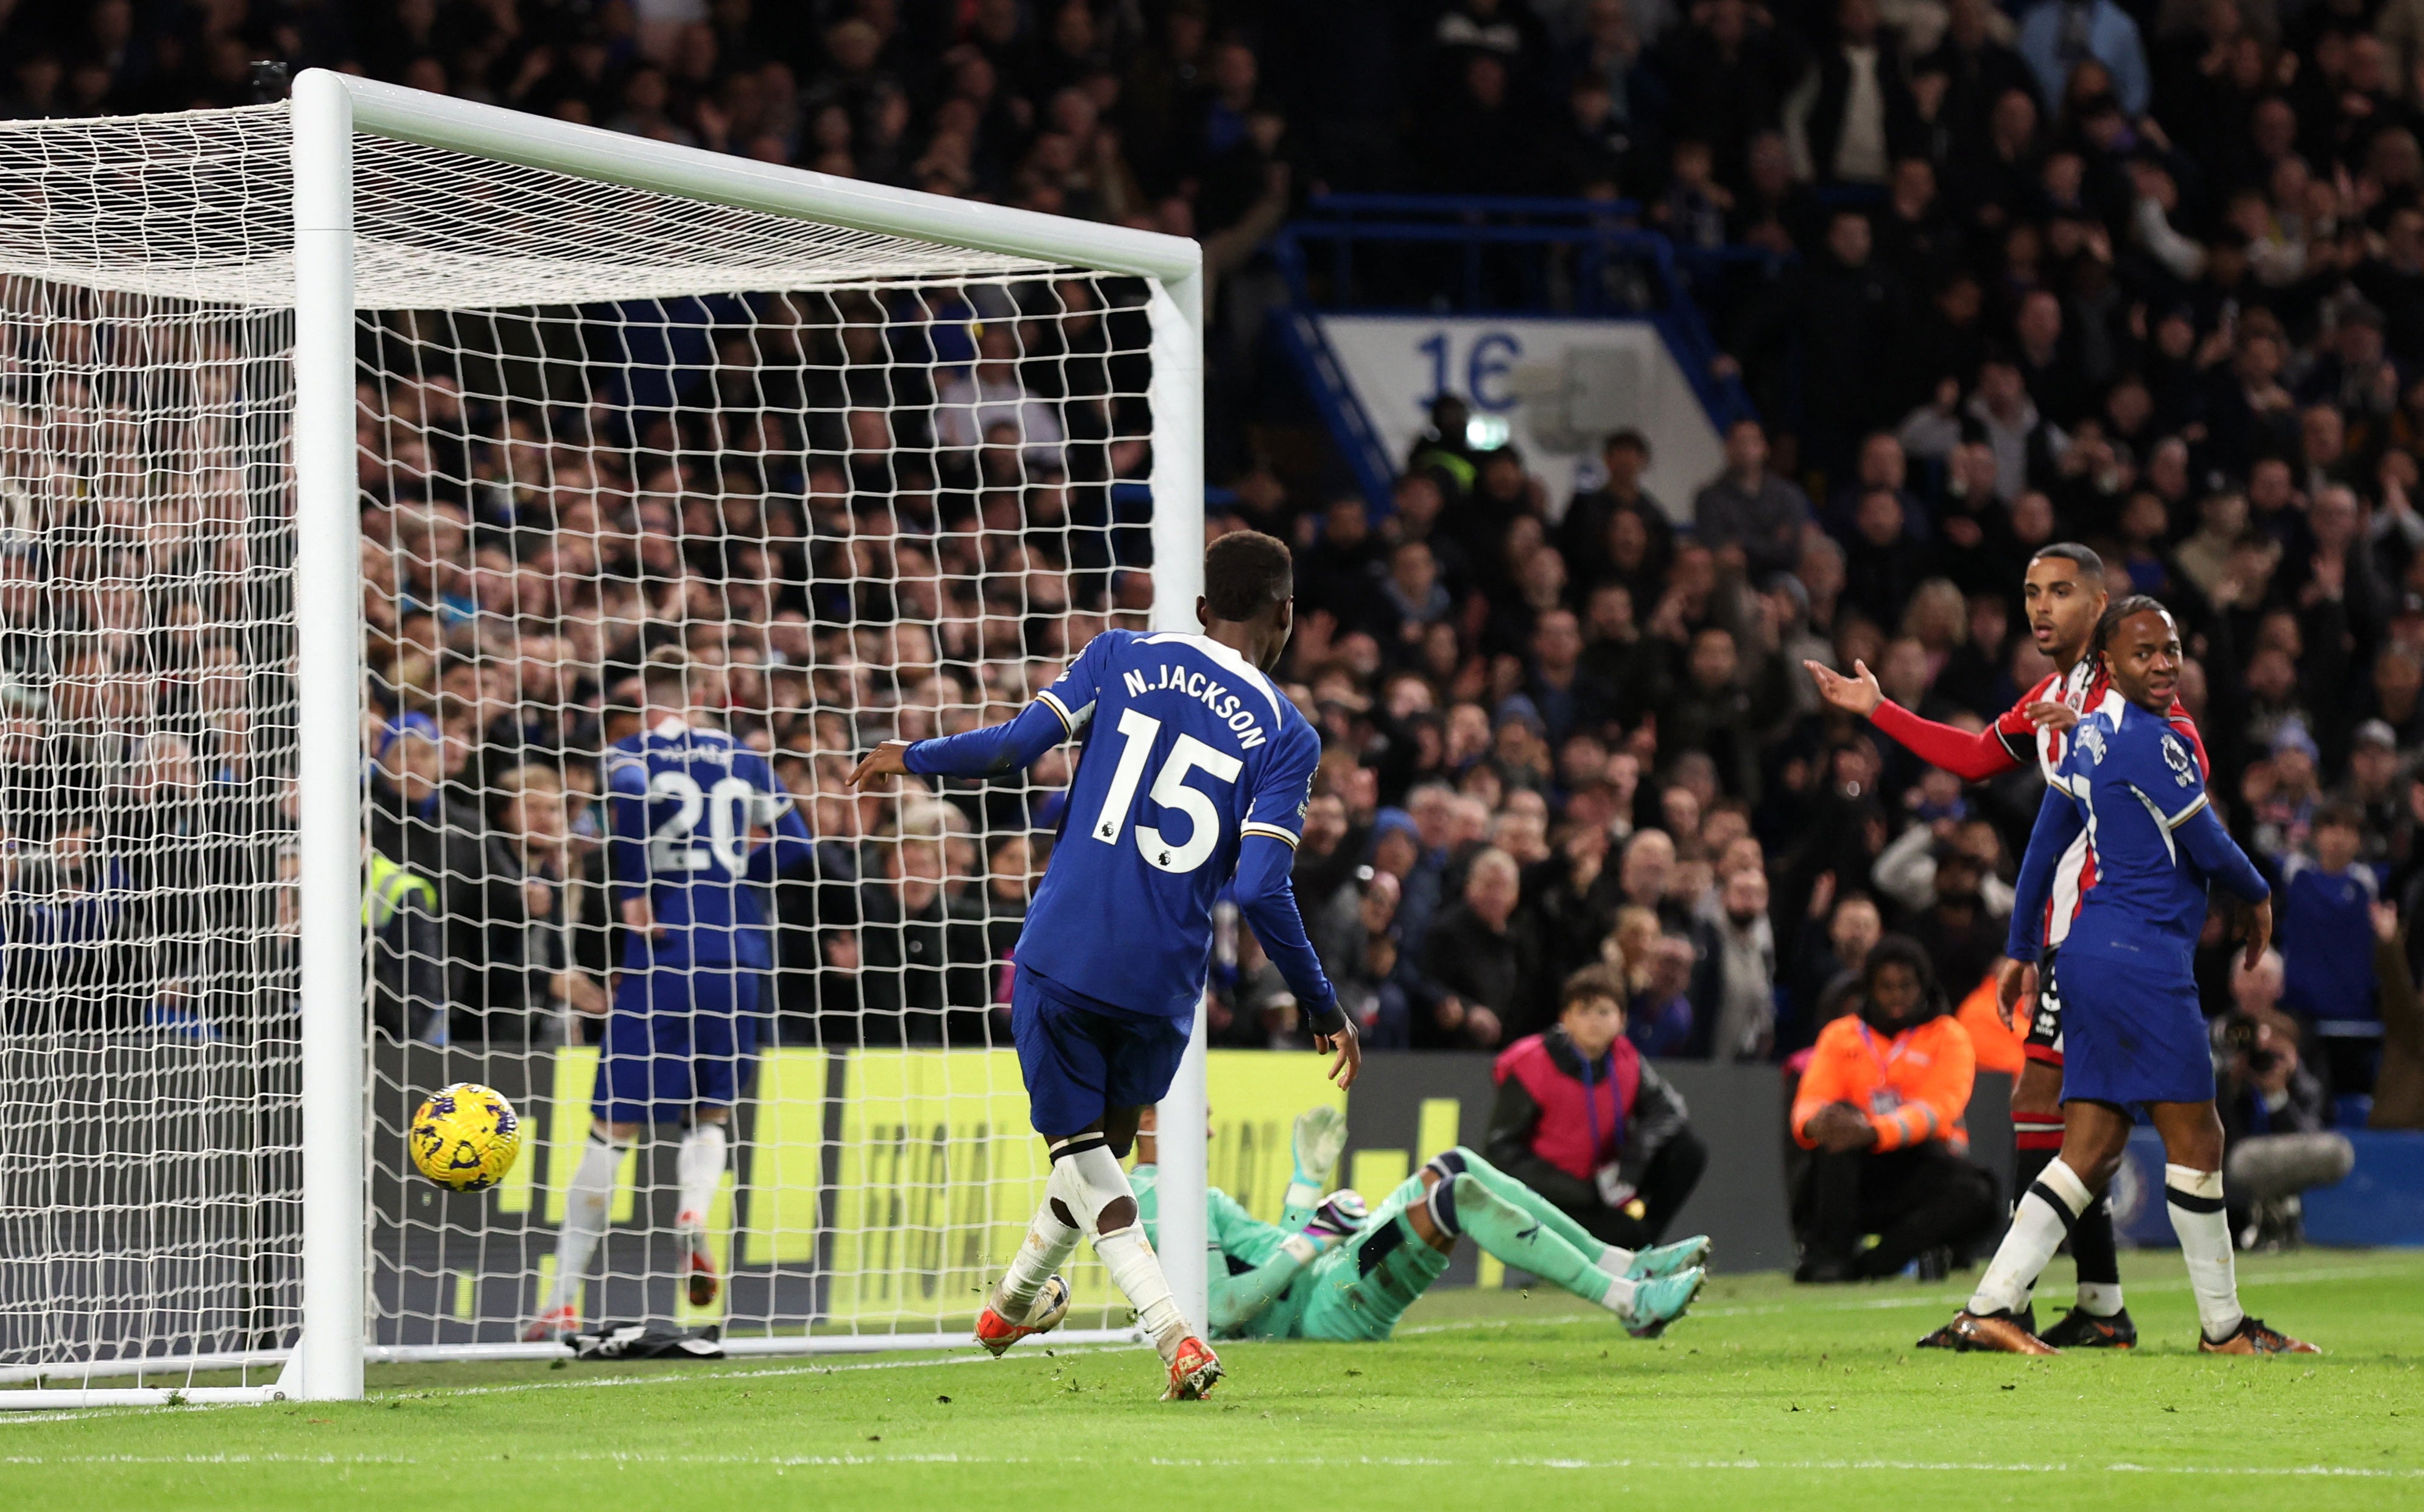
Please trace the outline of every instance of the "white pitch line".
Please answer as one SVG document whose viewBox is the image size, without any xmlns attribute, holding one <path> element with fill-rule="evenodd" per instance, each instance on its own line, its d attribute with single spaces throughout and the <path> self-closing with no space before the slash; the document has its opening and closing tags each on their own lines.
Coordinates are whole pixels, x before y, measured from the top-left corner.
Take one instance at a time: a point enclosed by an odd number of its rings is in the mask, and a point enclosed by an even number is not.
<svg viewBox="0 0 2424 1512">
<path fill-rule="evenodd" d="M 743 1380 L 925 1367 L 962 1366 L 997 1363 L 992 1357 L 970 1354 L 937 1358 L 864 1361 L 841 1364 L 739 1369 L 673 1371 L 643 1376 L 583 1377 L 570 1379 L 479 1385 L 374 1388 L 366 1393 L 365 1401 L 487 1395 L 554 1390 L 628 1387 L 715 1380 Z M 0 1425 L 84 1420 L 104 1412 L 156 1412 L 171 1409 L 100 1405 L 93 1408 L 28 1414 L 0 1414 Z M 1059 1359 L 1144 1349 L 1148 1345 L 1124 1343 L 1061 1346 L 1046 1357 L 1041 1350 L 1024 1351 L 1004 1358 L 1012 1361 Z M 186 1404 L 182 1411 L 245 1409 L 258 1404 Z"/>
<path fill-rule="evenodd" d="M 992 1360 L 969 1354 L 946 1357 L 759 1369 L 669 1372 L 651 1375 L 463 1386 L 375 1389 L 365 1394 L 368 1400 L 420 1396 L 469 1396 L 564 1389 L 589 1389 L 710 1380 L 773 1378 L 863 1371 L 991 1363 Z M 1893 1310 L 1958 1304 L 1961 1295 L 1950 1292 L 1803 1305 L 1762 1304 L 1698 1308 L 1692 1315 L 1707 1318 L 1758 1316 L 1792 1313 Z M 1605 1314 L 1561 1313 L 1532 1317 L 1458 1320 L 1399 1329 L 1396 1337 L 1595 1322 Z M 2380 1279 L 2409 1274 L 2408 1266 L 2360 1265 L 2336 1269 L 2316 1269 L 2249 1278 L 2248 1286 L 2311 1284 L 2344 1280 Z M 98 1413 L 115 1411 L 157 1411 L 163 1409 L 99 1407 L 37 1414 L 0 1414 L 0 1426 L 82 1420 Z M 1004 1359 L 1064 1358 L 1142 1349 L 1143 1344 L 1072 1345 L 1046 1357 L 1038 1352 L 1022 1352 Z M 2185 1278 L 2129 1283 L 2130 1291 L 2164 1293 L 2189 1291 Z M 252 1404 L 193 1404 L 183 1410 L 223 1410 Z"/>
<path fill-rule="evenodd" d="M 1939 1472 L 2055 1475 L 2115 1473 L 2231 1477 L 2398 1480 L 2424 1479 L 2424 1470 L 2310 1464 L 2287 1466 L 2147 1465 L 2131 1462 L 1982 1462 L 1871 1459 L 1762 1459 L 1746 1457 L 1671 1460 L 1507 1456 L 1464 1460 L 1430 1456 L 1149 1456 L 1140 1463 L 1156 1468 L 1428 1468 L 1678 1472 Z M 558 1454 L 520 1453 L 500 1462 L 549 1465 L 661 1465 L 684 1468 L 821 1468 L 938 1465 L 1000 1466 L 1054 1463 L 1100 1465 L 1102 1456 L 999 1456 L 949 1453 L 886 1455 L 692 1455 L 626 1452 Z M 178 1456 L 0 1456 L 0 1465 L 37 1467 L 177 1466 L 195 1468 L 268 1466 L 417 1466 L 443 1463 L 458 1473 L 469 1461 L 454 1456 L 440 1461 L 407 1456 L 242 1453 Z"/>
<path fill-rule="evenodd" d="M 939 1358 L 866 1361 L 831 1365 L 805 1365 L 752 1370 L 674 1371 L 644 1376 L 605 1377 L 457 1387 L 439 1386 L 382 1388 L 367 1393 L 368 1400 L 408 1398 L 419 1396 L 458 1396 L 497 1394 L 535 1391 L 685 1383 L 705 1380 L 744 1380 L 909 1368 L 983 1365 L 1001 1362 L 993 1357 L 971 1353 Z M 1049 1356 L 1033 1349 L 1000 1358 L 1012 1361 L 1063 1359 L 1111 1352 L 1130 1352 L 1151 1347 L 1142 1342 L 1060 1346 Z"/>
</svg>

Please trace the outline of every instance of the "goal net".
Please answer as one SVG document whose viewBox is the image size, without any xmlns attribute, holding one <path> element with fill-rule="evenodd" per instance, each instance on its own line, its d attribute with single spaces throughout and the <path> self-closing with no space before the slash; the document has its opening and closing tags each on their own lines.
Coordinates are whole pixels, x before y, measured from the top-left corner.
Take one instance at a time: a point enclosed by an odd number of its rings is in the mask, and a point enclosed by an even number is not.
<svg viewBox="0 0 2424 1512">
<path fill-rule="evenodd" d="M 1201 531 L 1188 244 L 817 179 L 323 74 L 304 76 L 293 106 L 1 127 L 0 310 L 0 726 L 8 740 L 0 1006 L 0 1405 L 96 1387 L 351 1395 L 369 1361 L 559 1353 L 523 1335 L 552 1301 L 583 1323 L 715 1327 L 731 1352 L 877 1347 L 959 1339 L 1033 1211 L 1046 1172 L 1008 1037 L 1006 959 L 1057 820 L 1067 752 L 1022 778 L 853 795 L 843 782 L 858 750 L 1010 717 L 1095 631 L 1188 618 Z M 786 800 L 810 837 L 758 896 L 767 926 L 735 963 L 657 946 L 618 903 L 618 845 L 663 873 L 746 855 Z M 610 753 L 667 719 L 651 668 L 679 668 L 685 724 L 764 756 L 777 791 L 755 800 L 692 791 L 638 836 L 600 793 Z M 693 1087 L 678 1015 L 639 1020 L 654 1051 L 600 1068 L 609 1019 L 721 992 L 741 1004 L 727 1156 L 685 1170 L 676 1109 Z M 419 1101 L 454 1081 L 494 1087 L 521 1113 L 523 1154 L 499 1187 L 450 1193 L 412 1172 L 402 1136 Z M 573 1181 L 607 1105 L 641 1127 L 598 1215 Z M 1074 1267 L 1071 1327 L 1125 1332 L 1128 1313 L 1090 1257 Z M 686 1190 L 706 1194 L 707 1301 L 676 1215 Z M 605 1231 L 576 1274 L 559 1274 L 559 1229 L 587 1210 Z"/>
</svg>

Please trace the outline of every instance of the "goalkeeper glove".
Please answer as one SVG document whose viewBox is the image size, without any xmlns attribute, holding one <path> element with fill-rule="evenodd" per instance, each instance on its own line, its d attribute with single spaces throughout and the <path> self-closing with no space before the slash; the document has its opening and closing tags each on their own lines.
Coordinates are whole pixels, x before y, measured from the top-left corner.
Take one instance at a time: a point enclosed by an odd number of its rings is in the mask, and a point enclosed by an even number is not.
<svg viewBox="0 0 2424 1512">
<path fill-rule="evenodd" d="M 1360 1229 L 1368 1218 L 1368 1207 L 1362 1196 L 1352 1188 L 1343 1188 L 1322 1201 L 1306 1228 L 1305 1234 L 1328 1247 Z"/>
<path fill-rule="evenodd" d="M 1294 1122 L 1293 1136 L 1294 1174 L 1284 1202 L 1289 1207 L 1309 1208 L 1319 1200 L 1322 1185 L 1333 1171 L 1348 1136 L 1345 1113 L 1334 1107 L 1321 1105 L 1300 1114 Z"/>
</svg>

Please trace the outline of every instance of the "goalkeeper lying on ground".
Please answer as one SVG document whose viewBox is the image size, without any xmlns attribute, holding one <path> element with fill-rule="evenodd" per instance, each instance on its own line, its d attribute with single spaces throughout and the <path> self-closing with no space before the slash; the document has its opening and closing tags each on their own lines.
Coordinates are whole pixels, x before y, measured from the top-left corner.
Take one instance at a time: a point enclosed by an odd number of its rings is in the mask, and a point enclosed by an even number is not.
<svg viewBox="0 0 2424 1512">
<path fill-rule="evenodd" d="M 1362 1198 L 1350 1189 L 1319 1195 L 1346 1140 L 1345 1114 L 1323 1106 L 1300 1116 L 1294 1126 L 1295 1172 L 1280 1224 L 1261 1222 L 1218 1187 L 1208 1191 L 1210 1328 L 1219 1338 L 1303 1338 L 1348 1342 L 1385 1340 L 1411 1303 L 1446 1271 L 1457 1238 L 1468 1233 L 1489 1253 L 1511 1267 L 1539 1276 L 1614 1313 L 1636 1337 L 1654 1337 L 1684 1312 L 1705 1280 L 1706 1237 L 1695 1237 L 1636 1252 L 1603 1244 L 1528 1187 L 1462 1146 L 1436 1155 L 1367 1214 Z M 1148 1109 L 1130 1179 L 1149 1237 L 1156 1233 L 1155 1126 Z"/>
</svg>

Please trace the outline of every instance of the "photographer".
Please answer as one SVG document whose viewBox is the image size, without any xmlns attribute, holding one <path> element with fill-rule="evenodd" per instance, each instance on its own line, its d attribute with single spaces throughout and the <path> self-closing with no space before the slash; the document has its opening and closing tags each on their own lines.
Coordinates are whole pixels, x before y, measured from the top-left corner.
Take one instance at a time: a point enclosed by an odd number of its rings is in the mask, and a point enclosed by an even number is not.
<svg viewBox="0 0 2424 1512">
<path fill-rule="evenodd" d="M 2297 1024 L 2278 1006 L 2284 971 L 2280 955 L 2269 950 L 2252 970 L 2241 964 L 2232 974 L 2233 1011 L 2214 1021 L 2219 1109 L 2224 1123 L 2225 1195 L 2233 1232 L 2241 1249 L 2296 1244 L 2303 1234 L 2301 1194 L 2310 1187 L 2332 1185 L 2347 1176 L 2354 1155 L 2347 1138 L 2327 1129 L 2326 1096 L 2320 1081 L 2300 1062 Z"/>
</svg>

